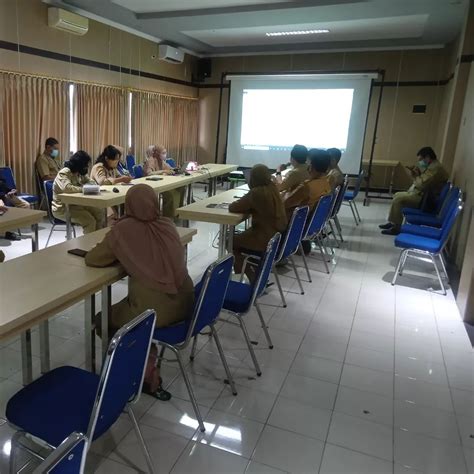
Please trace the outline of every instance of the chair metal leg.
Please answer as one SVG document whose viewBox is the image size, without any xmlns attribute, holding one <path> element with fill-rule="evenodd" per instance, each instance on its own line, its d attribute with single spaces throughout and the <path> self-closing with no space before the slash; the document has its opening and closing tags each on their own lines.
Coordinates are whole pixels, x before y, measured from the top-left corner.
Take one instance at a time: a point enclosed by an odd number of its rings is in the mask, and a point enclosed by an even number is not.
<svg viewBox="0 0 474 474">
<path fill-rule="evenodd" d="M 281 284 L 279 278 L 275 265 L 273 265 L 272 269 L 273 275 L 274 273 L 276 283 L 280 293 L 281 298 L 283 305 L 283 307 L 287 307 L 286 299 L 285 299 Z"/>
<path fill-rule="evenodd" d="M 358 218 L 359 222 L 361 222 L 361 220 L 359 212 L 355 201 L 352 201 L 353 203 L 354 208 Z"/>
<path fill-rule="evenodd" d="M 397 278 L 402 265 L 402 261 L 406 260 L 405 254 L 406 252 L 406 250 L 402 250 L 400 254 L 396 269 L 395 270 L 394 276 L 391 283 L 393 287 L 394 284 L 395 286 L 396 280 Z"/>
<path fill-rule="evenodd" d="M 301 256 L 303 260 L 304 266 L 307 273 L 308 279 L 309 282 L 313 282 L 312 281 L 309 269 L 307 262 L 306 256 L 303 250 L 301 242 L 299 246 L 299 251 Z"/>
<path fill-rule="evenodd" d="M 264 333 L 268 343 L 269 349 L 273 349 L 273 343 L 269 334 L 267 326 L 260 308 L 258 303 L 259 302 L 255 301 L 254 305 L 257 311 L 262 327 Z"/>
<path fill-rule="evenodd" d="M 205 428 L 199 408 L 196 400 L 194 394 L 191 384 L 187 375 L 185 369 L 181 356 L 178 350 L 174 350 L 180 367 L 181 372 L 187 388 L 191 400 L 198 422 L 201 433 L 205 431 Z"/>
<path fill-rule="evenodd" d="M 141 431 L 132 408 L 129 405 L 127 408 L 127 412 L 131 421 L 140 444 L 144 454 L 148 467 L 150 474 L 155 474 L 154 466 L 149 451 L 147 447 Z"/>
<path fill-rule="evenodd" d="M 331 220 L 329 220 L 328 223 L 330 228 L 331 236 L 333 239 L 335 243 L 335 244 L 338 248 L 340 247 L 339 243 L 337 239 L 337 237 L 334 226 Z"/>
<path fill-rule="evenodd" d="M 47 248 L 51 237 L 55 227 L 55 225 L 53 224 L 50 230 L 50 232 L 48 238 L 46 242 L 45 248 Z"/>
<path fill-rule="evenodd" d="M 399 276 L 402 276 L 407 259 L 409 255 L 410 251 L 409 249 L 406 249 L 405 253 L 403 257 L 401 265 L 399 271 Z"/>
<path fill-rule="evenodd" d="M 436 262 L 435 256 L 432 254 L 430 254 L 431 259 L 435 268 L 438 279 L 444 296 L 445 295 L 447 294 L 447 292 L 441 277 L 438 266 Z"/>
<path fill-rule="evenodd" d="M 359 223 L 356 215 L 355 212 L 353 204 L 353 201 L 349 201 L 349 205 L 353 215 L 354 220 L 357 226 L 358 224 L 359 226 Z"/>
<path fill-rule="evenodd" d="M 441 263 L 443 271 L 446 277 L 448 285 L 449 283 L 450 285 L 449 277 L 448 272 L 447 274 L 446 266 L 442 252 L 438 254 L 439 259 Z"/>
<path fill-rule="evenodd" d="M 303 288 L 301 280 L 298 273 L 297 268 L 294 261 L 293 256 L 291 256 L 290 255 L 289 260 L 293 268 L 294 272 L 296 276 L 297 281 L 299 285 L 301 294 L 304 295 L 304 288 Z"/>
<path fill-rule="evenodd" d="M 197 344 L 198 335 L 196 334 L 193 339 L 192 348 L 191 352 L 190 357 L 189 357 L 191 361 L 193 361 L 195 357 L 196 350 Z"/>
<path fill-rule="evenodd" d="M 316 241 L 320 250 L 321 255 L 325 266 L 326 272 L 328 275 L 330 272 L 329 267 L 326 258 L 326 253 L 324 252 L 322 243 L 320 238 L 319 235 L 316 239 Z"/>
<path fill-rule="evenodd" d="M 237 392 L 234 381 L 227 362 L 218 334 L 213 324 L 210 326 L 211 332 L 215 342 L 223 365 L 227 376 L 227 380 L 230 386 L 233 395 L 237 395 Z"/>
<path fill-rule="evenodd" d="M 251 342 L 250 339 L 247 329 L 243 320 L 241 316 L 237 314 L 233 313 L 230 314 L 232 314 L 236 317 L 238 321 L 242 331 L 250 354 L 257 374 L 257 376 L 261 376 L 262 373 Z"/>
<path fill-rule="evenodd" d="M 339 234 L 339 235 L 341 242 L 345 242 L 344 241 L 342 233 L 342 228 L 339 219 L 337 215 L 334 216 L 334 221 Z"/>
</svg>

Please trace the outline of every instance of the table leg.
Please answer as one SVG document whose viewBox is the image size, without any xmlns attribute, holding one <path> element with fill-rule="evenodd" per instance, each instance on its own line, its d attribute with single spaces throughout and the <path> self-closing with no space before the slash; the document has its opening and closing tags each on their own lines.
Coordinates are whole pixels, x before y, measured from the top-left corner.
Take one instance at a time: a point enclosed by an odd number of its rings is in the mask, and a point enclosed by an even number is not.
<svg viewBox="0 0 474 474">
<path fill-rule="evenodd" d="M 40 353 L 41 369 L 41 373 L 44 374 L 50 371 L 50 356 L 49 333 L 49 320 L 44 320 L 46 321 L 41 322 L 39 326 L 40 344 Z"/>
<path fill-rule="evenodd" d="M 109 333 L 108 328 L 109 322 L 109 318 L 111 303 L 111 286 L 107 285 L 102 287 L 101 300 L 101 328 L 102 350 L 103 361 L 107 352 L 109 341 Z"/>
<path fill-rule="evenodd" d="M 27 385 L 32 382 L 33 378 L 32 371 L 32 360 L 31 337 L 31 331 L 28 329 L 21 334 L 21 343 L 22 365 L 22 369 L 23 385 Z"/>
<path fill-rule="evenodd" d="M 93 323 L 95 315 L 95 294 L 92 294 L 85 299 L 84 304 L 85 330 L 86 361 L 86 369 L 95 373 L 96 371 L 96 361 L 95 338 L 95 328 Z"/>
<path fill-rule="evenodd" d="M 66 227 L 66 238 L 67 240 L 71 240 L 72 236 L 72 230 L 71 221 L 70 208 L 68 204 L 66 204 L 65 207 Z"/>
<path fill-rule="evenodd" d="M 390 181 L 389 188 L 389 195 L 393 195 L 394 176 L 395 172 L 395 167 L 392 166 Z"/>
<path fill-rule="evenodd" d="M 33 252 L 37 251 L 39 246 L 38 233 L 38 224 L 35 224 L 31 226 L 32 236 L 31 235 L 32 241 L 32 252 Z"/>
<path fill-rule="evenodd" d="M 193 194 L 192 191 L 192 184 L 189 184 L 187 187 L 187 195 L 186 204 L 189 205 L 192 203 Z"/>
<path fill-rule="evenodd" d="M 106 208 L 104 209 L 103 220 L 103 228 L 105 228 L 107 227 L 108 219 L 108 208 Z"/>
</svg>

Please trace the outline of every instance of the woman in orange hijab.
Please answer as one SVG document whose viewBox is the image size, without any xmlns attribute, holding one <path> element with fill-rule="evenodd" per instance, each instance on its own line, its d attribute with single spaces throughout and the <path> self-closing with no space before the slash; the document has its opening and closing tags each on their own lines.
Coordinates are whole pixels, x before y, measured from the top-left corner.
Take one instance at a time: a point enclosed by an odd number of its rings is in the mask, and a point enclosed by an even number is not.
<svg viewBox="0 0 474 474">
<path fill-rule="evenodd" d="M 156 325 L 161 328 L 181 321 L 191 316 L 194 300 L 194 290 L 192 281 L 188 274 L 185 261 L 184 250 L 175 226 L 170 219 L 159 216 L 159 205 L 156 193 L 147 184 L 137 184 L 127 191 L 125 203 L 125 216 L 119 220 L 101 242 L 86 255 L 86 264 L 95 267 L 105 267 L 118 263 L 122 265 L 129 277 L 128 284 L 128 296 L 116 304 L 112 306 L 109 322 L 109 334 L 112 334 L 125 324 L 147 309 L 151 308 L 156 310 L 157 316 Z M 145 391 L 162 399 L 161 378 L 156 367 L 148 365 L 144 386 Z M 156 347 L 152 347 L 151 358 L 156 359 Z"/>
</svg>

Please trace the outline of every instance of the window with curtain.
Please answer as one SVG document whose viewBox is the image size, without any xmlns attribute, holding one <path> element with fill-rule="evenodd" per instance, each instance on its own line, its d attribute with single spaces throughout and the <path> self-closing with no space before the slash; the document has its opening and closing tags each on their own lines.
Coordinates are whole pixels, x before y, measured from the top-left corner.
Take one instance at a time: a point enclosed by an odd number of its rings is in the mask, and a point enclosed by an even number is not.
<svg viewBox="0 0 474 474">
<path fill-rule="evenodd" d="M 180 98 L 156 93 L 134 91 L 132 99 L 132 141 L 138 161 L 144 161 L 146 148 L 150 145 L 155 144 L 166 146 L 168 152 L 168 156 L 173 158 L 177 163 L 182 164 L 183 162 L 196 160 L 198 136 L 198 100 L 194 99 Z"/>
<path fill-rule="evenodd" d="M 43 150 L 45 140 L 51 136 L 56 138 L 60 145 L 60 161 L 64 161 L 68 158 L 69 140 L 68 83 L 63 81 L 10 73 L 0 73 L 0 165 L 11 167 L 15 175 L 17 188 L 20 192 L 37 193 L 34 167 L 36 158 Z"/>
<path fill-rule="evenodd" d="M 112 144 L 125 147 L 127 142 L 127 90 L 119 88 L 86 84 L 75 84 L 75 103 L 77 122 L 77 148 L 90 154 L 93 160 L 100 154 L 105 146 Z"/>
</svg>

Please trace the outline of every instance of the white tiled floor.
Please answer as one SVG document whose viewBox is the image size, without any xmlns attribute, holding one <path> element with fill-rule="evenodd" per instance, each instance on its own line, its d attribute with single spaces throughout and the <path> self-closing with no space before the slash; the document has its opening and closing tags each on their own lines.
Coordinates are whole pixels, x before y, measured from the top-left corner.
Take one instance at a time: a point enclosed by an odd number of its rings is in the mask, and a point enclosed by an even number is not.
<svg viewBox="0 0 474 474">
<path fill-rule="evenodd" d="M 143 395 L 138 407 L 140 422 L 158 472 L 187 473 L 382 473 L 474 473 L 474 355 L 465 327 L 460 319 L 452 294 L 445 297 L 426 290 L 437 286 L 432 269 L 425 263 L 409 263 L 406 274 L 395 287 L 389 285 L 398 254 L 391 238 L 380 235 L 376 225 L 384 220 L 388 204 L 372 202 L 369 208 L 358 204 L 364 222 L 356 228 L 347 208 L 343 208 L 341 219 L 346 240 L 344 247 L 336 250 L 336 262 L 330 275 L 320 272 L 323 264 L 314 257 L 310 262 L 313 283 L 304 282 L 305 295 L 300 295 L 292 272 L 281 269 L 289 307 L 282 308 L 274 285 L 263 299 L 262 309 L 276 348 L 268 349 L 254 312 L 248 315 L 247 324 L 264 375 L 257 377 L 239 330 L 229 325 L 220 325 L 219 331 L 238 390 L 236 398 L 222 381 L 224 374 L 212 342 L 202 335 L 196 361 L 187 366 L 207 429 L 205 434 L 200 433 L 182 378 L 174 366 L 164 366 L 165 381 L 173 395 L 171 402 L 160 402 Z M 124 418 L 102 439 L 94 443 L 86 472 L 124 474 L 144 472 L 145 464 L 129 421 Z M 51 324 L 53 365 L 67 363 L 84 364 L 82 308 L 78 305 L 57 316 Z M 19 343 L 17 339 L 0 344 L 0 417 L 9 397 L 21 387 Z M 216 226 L 193 223 L 200 230 L 189 249 L 189 269 L 196 280 L 217 254 L 210 246 L 216 234 Z M 0 239 L 0 246 L 10 258 L 29 252 L 29 241 L 8 243 Z M 126 286 L 121 281 L 113 290 L 115 301 L 125 294 Z M 0 455 L 0 473 L 8 450 L 4 443 Z M 38 345 L 34 338 L 35 365 L 38 370 Z M 46 224 L 40 234 L 41 246 L 46 241 Z M 0 430 L 3 444 L 8 434 L 4 425 Z M 61 242 L 64 232 L 57 232 L 53 242 Z"/>
</svg>

